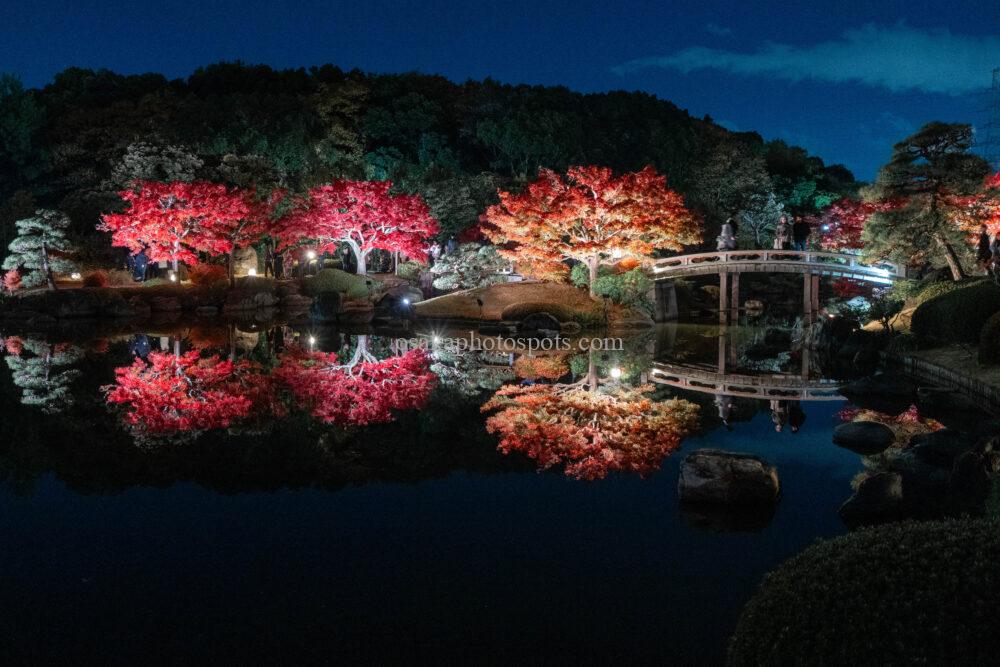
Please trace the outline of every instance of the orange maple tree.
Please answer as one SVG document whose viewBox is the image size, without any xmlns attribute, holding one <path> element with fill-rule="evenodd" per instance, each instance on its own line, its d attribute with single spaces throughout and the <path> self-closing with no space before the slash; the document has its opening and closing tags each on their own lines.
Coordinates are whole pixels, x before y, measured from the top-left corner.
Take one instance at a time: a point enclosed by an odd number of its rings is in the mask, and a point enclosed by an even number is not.
<svg viewBox="0 0 1000 667">
<path fill-rule="evenodd" d="M 580 479 L 592 480 L 604 478 L 610 471 L 624 471 L 647 475 L 658 469 L 664 458 L 679 447 L 682 439 L 696 428 L 698 406 L 679 399 L 653 401 L 648 395 L 652 386 L 633 388 L 620 387 L 609 391 L 593 391 L 580 384 L 566 385 L 536 385 L 527 386 L 507 386 L 500 389 L 482 408 L 482 412 L 492 412 L 486 422 L 487 430 L 500 436 L 498 448 L 501 452 L 521 451 L 536 460 L 542 470 L 561 463 L 567 475 Z"/>
<path fill-rule="evenodd" d="M 499 203 L 488 208 L 483 217 L 483 233 L 499 247 L 500 255 L 522 264 L 522 271 L 536 277 L 551 277 L 555 269 L 564 276 L 566 269 L 559 264 L 568 259 L 584 262 L 589 267 L 592 296 L 600 262 L 605 259 L 646 259 L 656 249 L 679 251 L 701 240 L 701 229 L 696 219 L 685 207 L 681 196 L 667 187 L 665 178 L 650 167 L 616 177 L 610 169 L 596 166 L 569 167 L 565 178 L 548 169 L 540 170 L 538 178 L 521 193 L 499 192 Z"/>
</svg>

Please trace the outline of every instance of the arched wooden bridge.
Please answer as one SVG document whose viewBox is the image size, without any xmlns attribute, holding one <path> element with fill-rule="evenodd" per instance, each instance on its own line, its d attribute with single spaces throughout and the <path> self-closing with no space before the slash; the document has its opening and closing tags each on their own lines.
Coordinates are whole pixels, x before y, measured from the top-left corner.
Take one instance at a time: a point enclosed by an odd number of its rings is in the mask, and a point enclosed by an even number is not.
<svg viewBox="0 0 1000 667">
<path fill-rule="evenodd" d="M 883 285 L 890 285 L 896 280 L 905 277 L 905 269 L 889 263 L 864 264 L 857 255 L 823 252 L 761 249 L 763 250 L 735 250 L 681 255 L 657 260 L 652 267 L 653 276 L 657 281 L 692 276 L 718 274 L 720 278 L 719 309 L 721 324 L 736 320 L 739 306 L 739 276 L 743 273 L 797 273 L 803 275 L 803 296 L 804 314 L 807 319 L 812 320 L 819 310 L 819 281 L 821 277 L 844 278 Z"/>
<path fill-rule="evenodd" d="M 839 393 L 840 383 L 832 380 L 814 379 L 788 374 L 747 375 L 720 373 L 667 363 L 655 362 L 649 372 L 649 378 L 652 382 L 706 394 L 774 400 L 830 401 L 844 399 Z"/>
</svg>

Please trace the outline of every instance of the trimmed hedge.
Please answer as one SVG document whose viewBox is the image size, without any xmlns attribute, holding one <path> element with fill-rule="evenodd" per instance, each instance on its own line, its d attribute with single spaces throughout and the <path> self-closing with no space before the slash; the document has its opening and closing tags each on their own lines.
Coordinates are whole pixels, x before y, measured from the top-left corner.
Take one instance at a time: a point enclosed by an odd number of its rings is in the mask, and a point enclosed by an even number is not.
<svg viewBox="0 0 1000 667">
<path fill-rule="evenodd" d="M 959 520 L 934 522 L 907 522 L 865 529 L 812 546 L 768 574 L 757 592 L 744 609 L 729 646 L 728 665 L 792 664 L 993 664 L 1000 651 L 996 603 L 1000 598 L 1000 583 L 996 563 L 1000 561 L 1000 523 L 988 520 Z"/>
<path fill-rule="evenodd" d="M 912 316 L 911 327 L 912 333 L 922 340 L 943 343 L 961 342 L 968 343 L 978 343 L 980 333 L 986 321 L 995 313 L 1000 312 L 1000 287 L 989 280 L 981 280 L 973 283 L 961 284 L 955 288 L 933 296 L 916 308 Z"/>
<path fill-rule="evenodd" d="M 309 296 L 315 296 L 325 292 L 337 292 L 352 298 L 362 299 L 377 293 L 381 290 L 381 282 L 368 277 L 345 272 L 338 269 L 322 269 L 315 275 L 304 278 L 302 282 L 304 292 Z M 371 282 L 370 292 L 366 280 Z"/>
<path fill-rule="evenodd" d="M 991 316 L 985 323 L 980 332 L 980 336 L 978 352 L 978 359 L 980 364 L 986 366 L 1000 364 L 1000 311 Z"/>
</svg>

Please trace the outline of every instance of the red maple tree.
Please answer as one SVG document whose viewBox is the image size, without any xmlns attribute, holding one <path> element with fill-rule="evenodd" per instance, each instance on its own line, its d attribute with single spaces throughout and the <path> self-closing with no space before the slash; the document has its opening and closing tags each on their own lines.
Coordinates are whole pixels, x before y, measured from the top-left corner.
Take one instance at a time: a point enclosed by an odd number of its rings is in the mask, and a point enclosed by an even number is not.
<svg viewBox="0 0 1000 667">
<path fill-rule="evenodd" d="M 1000 233 L 1000 172 L 986 178 L 981 192 L 971 196 L 949 198 L 949 203 L 953 206 L 957 216 L 957 222 L 973 236 L 979 233 L 981 225 L 986 225 L 989 233 L 993 235 Z"/>
<path fill-rule="evenodd" d="M 246 361 L 227 361 L 215 356 L 201 358 L 198 350 L 179 355 L 153 352 L 148 355 L 148 362 L 138 357 L 130 366 L 115 369 L 116 384 L 104 387 L 108 404 L 124 406 L 124 420 L 139 437 L 182 432 L 195 432 L 217 428 L 226 428 L 248 418 L 261 407 L 271 407 L 272 388 L 269 377 L 261 372 L 259 365 Z"/>
<path fill-rule="evenodd" d="M 845 197 L 833 203 L 816 218 L 813 226 L 820 230 L 821 248 L 832 253 L 848 250 L 859 250 L 863 248 L 862 237 L 864 226 L 872 214 L 891 210 L 899 204 L 891 202 L 869 202 Z"/>
<path fill-rule="evenodd" d="M 274 377 L 288 389 L 298 404 L 315 417 L 326 423 L 342 425 L 361 425 L 392 422 L 395 418 L 394 411 L 416 409 L 425 405 L 436 383 L 436 377 L 429 367 L 429 359 L 425 350 L 416 348 L 403 354 L 379 361 L 367 354 L 361 341 L 353 358 L 344 365 L 335 353 L 311 352 L 296 348 L 283 355 L 280 363 L 273 371 Z"/>
<path fill-rule="evenodd" d="M 129 205 L 124 212 L 104 215 L 97 229 L 112 233 L 112 245 L 128 248 L 133 254 L 145 249 L 151 261 L 171 261 L 176 272 L 179 262 L 196 263 L 200 252 L 216 255 L 231 253 L 237 245 L 251 243 L 250 233 L 259 234 L 260 207 L 254 204 L 252 192 L 230 189 L 223 185 L 205 182 L 174 182 L 138 181 L 118 195 Z"/>
<path fill-rule="evenodd" d="M 562 463 L 567 475 L 580 479 L 603 479 L 610 471 L 623 471 L 646 475 L 658 470 L 664 458 L 679 447 L 681 440 L 697 426 L 697 406 L 682 400 L 652 401 L 647 394 L 652 391 L 651 385 L 632 389 L 622 387 L 608 392 L 591 390 L 579 385 L 537 385 L 502 387 L 482 408 L 483 413 L 493 412 L 486 421 L 487 431 L 500 435 L 498 449 L 504 453 L 520 450 L 536 461 L 541 470 Z"/>
<path fill-rule="evenodd" d="M 555 272 L 566 272 L 560 263 L 568 259 L 584 262 L 589 267 L 592 296 L 600 262 L 608 258 L 619 259 L 628 258 L 644 260 L 656 249 L 679 251 L 685 246 L 701 241 L 701 227 L 685 207 L 682 196 L 666 187 L 666 179 L 651 167 L 636 172 L 615 176 L 610 169 L 596 166 L 570 167 L 565 178 L 548 169 L 540 170 L 538 178 L 521 193 L 499 192 L 500 202 L 488 208 L 483 217 L 483 233 L 499 247 L 502 256 L 525 265 L 522 270 L 534 276 L 549 277 Z"/>
<path fill-rule="evenodd" d="M 300 199 L 288 214 L 276 224 L 273 234 L 279 241 L 280 247 L 289 247 L 312 241 L 317 252 L 333 252 L 341 241 L 346 243 L 355 255 L 359 274 L 367 273 L 367 256 L 375 249 L 402 253 L 421 262 L 426 259 L 429 238 L 437 234 L 439 230 L 438 222 L 431 216 L 427 206 L 419 195 L 390 194 L 392 183 L 388 181 L 366 181 L 339 180 L 310 189 L 308 198 Z"/>
</svg>

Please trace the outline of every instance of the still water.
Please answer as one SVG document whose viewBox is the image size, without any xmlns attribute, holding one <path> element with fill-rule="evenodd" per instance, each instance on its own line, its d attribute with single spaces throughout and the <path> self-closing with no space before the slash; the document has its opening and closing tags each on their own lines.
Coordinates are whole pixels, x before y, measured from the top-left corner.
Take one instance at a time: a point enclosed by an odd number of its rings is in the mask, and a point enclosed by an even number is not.
<svg viewBox="0 0 1000 667">
<path fill-rule="evenodd" d="M 161 330 L 55 337 L 7 336 L 0 378 L 0 651 L 4 661 L 128 664 L 175 661 L 352 662 L 459 660 L 478 663 L 623 661 L 627 664 L 719 663 L 741 608 L 765 573 L 815 540 L 847 531 L 836 514 L 863 463 L 858 455 L 830 444 L 843 400 L 782 401 L 717 397 L 710 385 L 720 377 L 772 377 L 783 387 L 824 386 L 821 366 L 757 330 L 673 325 L 627 339 L 622 352 L 578 352 L 540 360 L 430 348 L 413 367 L 397 360 L 413 353 L 389 336 L 259 326 L 217 329 L 175 324 Z M 514 427 L 488 432 L 481 407 L 505 386 L 530 400 L 549 391 L 622 392 L 653 380 L 654 404 L 679 398 L 697 405 L 698 426 L 675 444 L 654 443 L 642 453 L 557 451 L 544 443 L 513 443 Z M 704 446 L 760 455 L 778 467 L 784 493 L 773 516 L 751 518 L 695 514 L 678 506 L 678 468 L 685 453 Z M 419 332 L 427 342 L 442 332 Z M 203 358 L 219 357 L 206 371 Z"/>
</svg>

